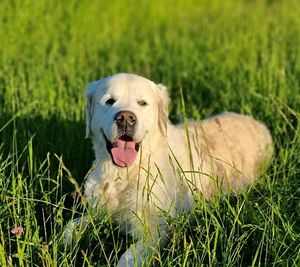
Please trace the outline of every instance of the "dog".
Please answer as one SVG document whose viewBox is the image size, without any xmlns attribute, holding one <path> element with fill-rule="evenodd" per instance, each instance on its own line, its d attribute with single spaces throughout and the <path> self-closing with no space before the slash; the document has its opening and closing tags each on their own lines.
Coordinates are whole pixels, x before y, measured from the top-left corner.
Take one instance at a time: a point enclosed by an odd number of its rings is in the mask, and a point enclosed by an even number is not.
<svg viewBox="0 0 300 267">
<path fill-rule="evenodd" d="M 208 199 L 217 192 L 227 193 L 233 191 L 237 192 L 246 186 L 253 183 L 264 165 L 270 160 L 273 150 L 272 139 L 269 131 L 265 125 L 248 116 L 227 112 L 206 119 L 201 122 L 190 121 L 174 126 L 168 119 L 168 107 L 169 99 L 166 87 L 134 74 L 119 73 L 91 83 L 86 88 L 87 105 L 86 110 L 86 136 L 92 139 L 96 159 L 85 183 L 85 195 L 94 209 L 106 208 L 114 218 L 124 233 L 132 235 L 137 241 L 120 258 L 117 266 L 141 266 L 152 252 L 153 247 L 159 248 L 165 245 L 170 229 L 163 213 L 167 212 L 171 217 L 191 210 L 196 193 Z M 70 237 L 75 223 L 68 229 Z"/>
</svg>

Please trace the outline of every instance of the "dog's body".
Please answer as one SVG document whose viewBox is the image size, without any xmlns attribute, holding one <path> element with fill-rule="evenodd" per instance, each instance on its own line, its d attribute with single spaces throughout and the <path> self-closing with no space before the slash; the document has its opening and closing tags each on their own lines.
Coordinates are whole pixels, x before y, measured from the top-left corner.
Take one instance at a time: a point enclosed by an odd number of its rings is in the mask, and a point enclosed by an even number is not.
<svg viewBox="0 0 300 267">
<path fill-rule="evenodd" d="M 230 113 L 224 113 L 205 120 L 200 123 L 189 121 L 187 129 L 183 124 L 176 126 L 169 123 L 167 116 L 168 97 L 164 86 L 155 84 L 147 79 L 131 74 L 118 74 L 90 84 L 87 89 L 88 104 L 87 109 L 87 135 L 92 137 L 96 158 L 93 168 L 89 174 L 85 186 L 85 195 L 96 206 L 106 206 L 126 234 L 130 233 L 140 241 L 125 252 L 119 261 L 118 266 L 133 266 L 135 261 L 140 266 L 152 246 L 162 246 L 167 236 L 168 228 L 162 212 L 166 211 L 172 216 L 183 211 L 190 211 L 195 194 L 203 194 L 207 199 L 218 190 L 226 192 L 230 190 L 237 190 L 253 182 L 263 164 L 272 156 L 272 140 L 268 130 L 264 125 L 247 116 Z"/>
</svg>

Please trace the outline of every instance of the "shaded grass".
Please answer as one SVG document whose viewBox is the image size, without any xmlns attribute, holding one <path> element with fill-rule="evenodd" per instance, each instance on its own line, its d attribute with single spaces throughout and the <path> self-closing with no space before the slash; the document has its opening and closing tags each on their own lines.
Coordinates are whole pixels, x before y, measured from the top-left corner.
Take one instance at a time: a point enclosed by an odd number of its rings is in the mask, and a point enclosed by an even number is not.
<svg viewBox="0 0 300 267">
<path fill-rule="evenodd" d="M 64 224 L 72 217 L 78 217 L 85 210 L 79 197 L 74 197 L 69 193 L 75 190 L 74 180 L 80 185 L 93 159 L 93 154 L 89 140 L 84 140 L 84 105 L 83 88 L 87 82 L 119 71 L 136 73 L 167 85 L 171 96 L 170 116 L 173 121 L 177 121 L 181 114 L 180 87 L 185 99 L 185 112 L 190 117 L 201 118 L 223 110 L 232 110 L 251 115 L 265 122 L 271 130 L 275 145 L 275 155 L 270 167 L 257 184 L 238 196 L 218 196 L 209 203 L 199 200 L 192 213 L 169 221 L 175 228 L 167 248 L 158 254 L 157 265 L 168 266 L 291 266 L 300 264 L 300 213 L 299 119 L 300 101 L 300 30 L 299 5 L 297 1 L 152 1 L 28 1 L 1 1 L 0 6 L 0 196 L 0 266 L 105 266 L 115 262 L 131 241 L 120 235 L 108 216 L 100 216 L 74 249 L 64 251 L 59 244 Z M 26 230 L 22 236 L 14 236 L 10 228 L 21 225 Z"/>
</svg>

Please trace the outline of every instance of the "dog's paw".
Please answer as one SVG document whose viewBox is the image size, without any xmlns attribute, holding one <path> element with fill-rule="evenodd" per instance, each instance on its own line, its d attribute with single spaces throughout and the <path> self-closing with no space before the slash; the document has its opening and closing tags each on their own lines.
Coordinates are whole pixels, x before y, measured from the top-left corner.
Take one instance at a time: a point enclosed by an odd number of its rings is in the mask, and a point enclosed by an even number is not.
<svg viewBox="0 0 300 267">
<path fill-rule="evenodd" d="M 82 234 L 82 233 L 86 227 L 87 222 L 87 218 L 85 217 L 81 218 L 78 218 L 71 221 L 66 225 L 65 230 L 63 236 L 63 242 L 64 246 L 70 246 L 79 239 Z"/>
<path fill-rule="evenodd" d="M 145 247 L 141 241 L 131 245 L 131 247 L 125 251 L 125 252 L 121 257 L 118 262 L 117 267 L 134 267 L 139 266 L 137 267 L 144 266 L 147 260 L 147 256 L 149 253 L 149 251 L 147 247 Z"/>
<path fill-rule="evenodd" d="M 129 248 L 121 257 L 118 262 L 117 267 L 132 267 L 136 266 L 134 264 L 134 254 L 131 248 Z"/>
</svg>

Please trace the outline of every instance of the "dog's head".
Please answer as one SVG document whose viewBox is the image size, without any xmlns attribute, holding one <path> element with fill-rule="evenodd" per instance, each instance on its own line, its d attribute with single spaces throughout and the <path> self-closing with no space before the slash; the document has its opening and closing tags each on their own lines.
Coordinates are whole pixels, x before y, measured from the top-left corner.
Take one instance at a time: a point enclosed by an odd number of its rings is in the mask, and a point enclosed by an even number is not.
<svg viewBox="0 0 300 267">
<path fill-rule="evenodd" d="M 91 83 L 87 86 L 86 93 L 87 98 L 86 119 L 86 136 L 91 137 L 96 142 L 102 144 L 105 149 L 110 156 L 115 164 L 120 167 L 127 167 L 132 165 L 135 161 L 142 141 L 146 138 L 156 135 L 159 131 L 161 135 L 166 136 L 168 115 L 167 113 L 168 105 L 168 97 L 166 88 L 162 85 L 153 83 L 153 82 L 142 77 L 132 74 L 125 74 L 121 73 Z"/>
</svg>

